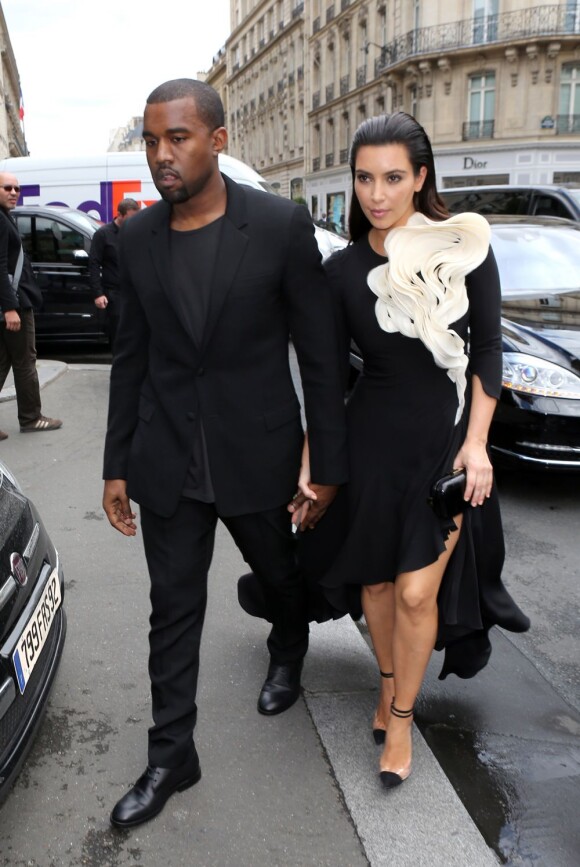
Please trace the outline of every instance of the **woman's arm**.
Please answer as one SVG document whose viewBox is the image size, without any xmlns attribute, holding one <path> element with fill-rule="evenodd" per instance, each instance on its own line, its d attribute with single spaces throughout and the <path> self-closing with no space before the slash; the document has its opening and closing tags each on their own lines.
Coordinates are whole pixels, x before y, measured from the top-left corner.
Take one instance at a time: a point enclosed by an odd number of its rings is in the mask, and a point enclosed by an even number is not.
<svg viewBox="0 0 580 867">
<path fill-rule="evenodd" d="M 497 401 L 486 393 L 478 376 L 474 375 L 472 381 L 472 399 L 466 436 L 454 462 L 454 467 L 465 467 L 467 474 L 467 480 L 465 494 L 465 500 L 471 502 L 472 506 L 482 505 L 486 498 L 490 496 L 493 479 L 493 468 L 487 452 L 487 444 L 488 434 Z"/>
</svg>

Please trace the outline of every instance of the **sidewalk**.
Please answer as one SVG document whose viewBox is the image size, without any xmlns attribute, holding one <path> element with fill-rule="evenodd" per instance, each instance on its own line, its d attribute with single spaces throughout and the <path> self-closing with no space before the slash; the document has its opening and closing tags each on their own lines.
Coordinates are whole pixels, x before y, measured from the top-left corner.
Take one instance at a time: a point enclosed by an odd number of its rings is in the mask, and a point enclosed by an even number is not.
<svg viewBox="0 0 580 867">
<path fill-rule="evenodd" d="M 41 390 L 48 384 L 53 381 L 67 371 L 68 365 L 64 362 L 48 360 L 37 360 L 37 369 L 39 380 Z M 16 395 L 14 385 L 12 368 L 9 373 L 4 386 L 0 392 L 0 402 L 15 399 Z"/>
</svg>

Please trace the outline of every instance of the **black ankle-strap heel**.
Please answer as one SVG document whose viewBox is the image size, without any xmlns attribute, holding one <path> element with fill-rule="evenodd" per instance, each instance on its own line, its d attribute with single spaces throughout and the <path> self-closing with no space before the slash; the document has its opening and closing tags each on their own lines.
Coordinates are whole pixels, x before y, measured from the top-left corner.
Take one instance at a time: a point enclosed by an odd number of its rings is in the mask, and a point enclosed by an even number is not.
<svg viewBox="0 0 580 867">
<path fill-rule="evenodd" d="M 376 745 L 381 745 L 385 743 L 386 737 L 386 730 L 378 728 L 373 728 L 372 733 L 374 740 Z M 391 679 L 395 677 L 393 672 L 387 672 L 379 671 L 381 678 Z"/>
<path fill-rule="evenodd" d="M 403 783 L 407 779 L 411 772 L 411 767 L 410 763 L 408 767 L 399 769 L 398 772 L 392 771 L 380 771 L 380 779 L 383 786 L 388 789 L 393 788 Z M 393 698 L 390 711 L 393 716 L 402 719 L 408 719 L 412 717 L 414 713 L 414 708 L 407 710 L 402 710 L 396 707 Z"/>
</svg>

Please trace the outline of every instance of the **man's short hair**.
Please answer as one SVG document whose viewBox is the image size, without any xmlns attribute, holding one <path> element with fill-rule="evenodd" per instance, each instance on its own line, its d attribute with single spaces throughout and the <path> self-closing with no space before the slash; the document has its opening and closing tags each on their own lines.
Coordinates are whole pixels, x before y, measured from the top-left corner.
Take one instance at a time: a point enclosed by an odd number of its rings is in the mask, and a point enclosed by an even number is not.
<svg viewBox="0 0 580 867">
<path fill-rule="evenodd" d="M 225 120 L 223 104 L 216 90 L 204 82 L 194 79 L 180 78 L 165 82 L 152 91 L 147 100 L 147 104 L 162 103 L 184 98 L 193 98 L 198 114 L 210 131 L 225 125 Z"/>
<path fill-rule="evenodd" d="M 140 210 L 140 205 L 135 199 L 131 198 L 125 198 L 119 202 L 117 207 L 117 211 L 121 216 L 125 216 L 128 211 L 136 211 Z"/>
</svg>

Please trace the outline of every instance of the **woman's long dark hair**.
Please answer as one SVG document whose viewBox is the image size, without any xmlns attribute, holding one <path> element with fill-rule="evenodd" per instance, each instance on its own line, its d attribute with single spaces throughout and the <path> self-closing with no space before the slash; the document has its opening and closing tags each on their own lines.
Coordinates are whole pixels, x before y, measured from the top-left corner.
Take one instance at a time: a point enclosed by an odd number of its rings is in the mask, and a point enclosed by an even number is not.
<svg viewBox="0 0 580 867">
<path fill-rule="evenodd" d="M 367 233 L 372 227 L 360 205 L 354 187 L 356 160 L 359 148 L 363 146 L 377 146 L 395 144 L 400 144 L 406 147 L 414 175 L 417 176 L 422 166 L 426 166 L 427 174 L 421 190 L 413 196 L 415 209 L 431 219 L 438 220 L 447 218 L 448 212 L 437 191 L 435 175 L 434 159 L 430 141 L 423 127 L 410 115 L 404 112 L 388 114 L 364 120 L 355 131 L 350 150 L 349 160 L 353 182 L 353 187 L 348 221 L 350 237 L 353 242 Z"/>
</svg>

